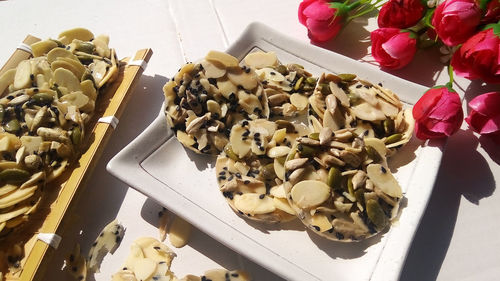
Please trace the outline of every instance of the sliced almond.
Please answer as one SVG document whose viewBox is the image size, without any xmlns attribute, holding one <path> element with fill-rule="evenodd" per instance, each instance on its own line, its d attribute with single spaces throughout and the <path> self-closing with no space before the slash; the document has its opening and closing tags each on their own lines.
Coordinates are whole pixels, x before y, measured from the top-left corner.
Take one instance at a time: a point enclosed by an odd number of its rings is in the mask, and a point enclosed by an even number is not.
<svg viewBox="0 0 500 281">
<path fill-rule="evenodd" d="M 32 44 L 31 43 L 31 48 L 33 56 L 35 57 L 39 57 L 43 55 L 48 53 L 51 49 L 55 48 L 58 46 L 56 42 L 52 40 L 48 39 L 47 40 L 39 41 Z"/>
<path fill-rule="evenodd" d="M 90 31 L 88 29 L 82 28 L 75 28 L 67 30 L 66 30 L 60 33 L 58 37 L 60 39 L 64 38 L 64 40 L 60 40 L 62 43 L 66 45 L 70 43 L 75 39 L 77 39 L 83 41 L 90 41 L 94 38 L 94 34 Z"/>
<path fill-rule="evenodd" d="M 341 102 L 342 106 L 347 107 L 351 106 L 350 105 L 349 97 L 346 94 L 343 89 L 339 88 L 337 84 L 333 82 L 330 82 L 329 85 L 331 91 L 337 98 Z"/>
<path fill-rule="evenodd" d="M 54 62 L 54 61 L 60 57 L 66 57 L 74 60 L 78 60 L 78 59 L 72 52 L 67 50 L 63 48 L 57 47 L 58 48 L 54 48 L 47 53 L 47 61 L 50 63 Z"/>
<path fill-rule="evenodd" d="M 237 85 L 241 85 L 244 89 L 251 90 L 256 88 L 258 84 L 258 81 L 256 76 L 254 72 L 253 71 L 247 72 L 240 69 L 234 69 L 236 70 L 229 71 L 227 74 L 228 79 L 234 84 Z"/>
<path fill-rule="evenodd" d="M 273 52 L 259 52 L 261 51 L 257 52 L 249 53 L 244 59 L 245 64 L 250 67 L 252 67 L 258 69 L 266 67 L 274 66 L 278 64 L 278 60 L 276 54 Z"/>
<path fill-rule="evenodd" d="M 287 156 L 291 149 L 289 147 L 285 146 L 277 146 L 268 150 L 267 155 L 268 156 L 271 158 L 275 158 Z"/>
<path fill-rule="evenodd" d="M 212 63 L 212 62 L 205 60 L 200 63 L 203 67 L 206 79 L 207 78 L 219 78 L 225 75 L 226 73 L 226 68 L 222 65 L 215 62 Z"/>
<path fill-rule="evenodd" d="M 297 93 L 295 93 L 290 96 L 290 102 L 296 107 L 298 111 L 301 111 L 307 108 L 308 104 L 308 98 L 304 95 Z"/>
<path fill-rule="evenodd" d="M 274 170 L 276 175 L 280 180 L 284 180 L 285 176 L 285 170 L 284 163 L 285 157 L 280 157 L 282 158 L 274 158 L 273 167 L 274 165 Z"/>
<path fill-rule="evenodd" d="M 268 196 L 262 194 L 254 193 L 246 193 L 241 195 L 236 195 L 234 198 L 234 203 L 236 208 L 246 214 L 257 215 L 270 213 L 276 210 L 272 198 Z"/>
<path fill-rule="evenodd" d="M 238 59 L 229 54 L 222 52 L 211 50 L 205 57 L 205 59 L 209 61 L 213 61 L 217 62 L 221 64 L 226 68 L 231 67 L 237 67 L 239 62 Z"/>
<path fill-rule="evenodd" d="M 300 208 L 305 209 L 311 208 L 319 205 L 325 201 L 330 197 L 330 187 L 325 183 L 320 181 L 312 180 L 306 180 L 297 183 L 292 187 L 291 192 L 291 197 L 294 204 Z"/>
<path fill-rule="evenodd" d="M 81 91 L 80 80 L 70 71 L 66 69 L 62 68 L 59 68 L 54 71 L 54 82 L 58 84 L 59 86 L 66 87 L 70 92 L 77 91 Z"/>
<path fill-rule="evenodd" d="M 311 218 L 311 224 L 316 231 L 323 232 L 330 230 L 332 227 L 332 225 L 328 217 L 323 214 L 314 214 Z"/>
<path fill-rule="evenodd" d="M 357 118 L 368 121 L 376 121 L 385 120 L 386 116 L 383 111 L 379 108 L 374 107 L 371 105 L 367 103 L 361 103 L 351 107 L 351 109 Z"/>
<path fill-rule="evenodd" d="M 296 215 L 296 213 L 292 207 L 289 204 L 286 198 L 280 198 L 274 197 L 273 199 L 273 203 L 276 208 L 285 212 L 291 215 Z"/>
<path fill-rule="evenodd" d="M 188 243 L 192 229 L 192 227 L 188 222 L 181 218 L 177 216 L 176 216 L 173 221 L 171 226 L 170 226 L 168 235 L 170 243 L 175 247 L 178 248 L 182 247 Z"/>
<path fill-rule="evenodd" d="M 402 198 L 402 190 L 399 184 L 390 171 L 379 164 L 371 164 L 367 166 L 367 174 L 369 179 L 373 182 L 375 186 L 379 188 L 385 193 L 390 196 L 397 198 Z"/>
<path fill-rule="evenodd" d="M 31 79 L 30 77 L 32 73 L 31 70 L 31 64 L 29 60 L 24 60 L 19 63 L 16 69 L 16 73 L 15 73 L 13 85 L 14 89 L 18 89 L 29 88 L 31 85 Z"/>
</svg>

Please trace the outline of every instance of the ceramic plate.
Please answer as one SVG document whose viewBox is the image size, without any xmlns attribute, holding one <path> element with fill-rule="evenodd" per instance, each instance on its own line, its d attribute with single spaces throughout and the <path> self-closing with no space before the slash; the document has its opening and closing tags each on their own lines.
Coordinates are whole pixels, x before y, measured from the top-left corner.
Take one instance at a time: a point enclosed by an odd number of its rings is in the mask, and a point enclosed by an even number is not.
<svg viewBox="0 0 500 281">
<path fill-rule="evenodd" d="M 299 221 L 278 225 L 264 225 L 243 219 L 233 212 L 218 190 L 214 168 L 215 158 L 196 154 L 183 148 L 166 124 L 164 115 L 161 111 L 158 118 L 138 137 L 111 160 L 107 168 L 115 176 L 189 221 L 199 229 L 241 254 L 289 280 L 397 280 L 412 240 L 430 196 L 439 167 L 444 143 L 426 144 L 414 139 L 389 161 L 391 167 L 404 190 L 405 197 L 400 218 L 390 230 L 364 241 L 355 243 L 345 243 L 328 241 L 306 230 Z M 354 73 L 363 79 L 382 84 L 396 92 L 406 106 L 411 106 L 426 89 L 422 86 L 406 81 L 383 72 L 371 65 L 359 62 L 320 48 L 291 39 L 259 23 L 249 25 L 241 37 L 226 51 L 241 60 L 248 53 L 255 50 L 274 51 L 282 63 L 299 63 L 316 76 L 323 72 L 344 73 Z"/>
</svg>

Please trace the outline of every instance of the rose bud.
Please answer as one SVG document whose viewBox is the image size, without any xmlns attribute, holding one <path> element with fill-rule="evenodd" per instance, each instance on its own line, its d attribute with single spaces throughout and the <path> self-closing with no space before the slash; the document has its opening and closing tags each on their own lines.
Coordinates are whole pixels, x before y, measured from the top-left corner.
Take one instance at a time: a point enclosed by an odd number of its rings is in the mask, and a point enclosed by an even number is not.
<svg viewBox="0 0 500 281">
<path fill-rule="evenodd" d="M 464 42 L 475 33 L 476 29 L 480 22 L 481 16 L 481 11 L 476 3 L 472 0 L 447 0 L 438 6 L 435 11 L 432 19 L 432 23 L 440 39 L 448 46 L 455 46 Z"/>
<path fill-rule="evenodd" d="M 372 51 L 372 55 L 379 64 L 384 67 L 394 69 L 400 68 L 408 64 L 413 58 L 416 52 L 416 44 L 417 42 L 413 33 L 403 31 L 397 28 L 380 28 L 372 32 L 371 31 Z"/>
<path fill-rule="evenodd" d="M 391 0 L 384 4 L 380 10 L 378 18 L 378 26 L 381 27 L 407 28 L 413 26 L 419 22 L 419 21 L 424 15 L 426 8 L 423 3 L 419 0 Z"/>
<path fill-rule="evenodd" d="M 490 92 L 478 96 L 471 100 L 468 104 L 471 110 L 469 114 L 465 119 L 471 129 L 476 132 L 482 135 L 495 135 L 500 136 L 500 92 Z"/>
<path fill-rule="evenodd" d="M 467 40 L 454 54 L 452 58 L 451 63 L 455 73 L 460 76 L 470 79 L 481 79 L 488 83 L 500 83 L 500 24 L 496 24 L 487 26 L 488 28 L 476 34 Z"/>
<path fill-rule="evenodd" d="M 304 0 L 299 4 L 298 14 L 299 22 L 308 28 L 308 37 L 314 42 L 325 42 L 335 37 L 343 26 L 347 17 L 347 13 L 352 9 L 359 5 L 359 1 L 349 5 L 338 2 L 330 3 L 324 0 Z"/>
<path fill-rule="evenodd" d="M 496 23 L 500 20 L 500 1 L 498 0 L 476 0 L 476 2 L 479 6 L 483 12 L 483 16 L 481 20 L 482 25 L 483 24 Z"/>
<path fill-rule="evenodd" d="M 417 138 L 424 140 L 429 139 L 447 137 L 457 132 L 461 125 L 463 120 L 463 114 L 460 97 L 458 95 L 454 90 L 445 86 L 440 86 L 430 89 L 422 96 L 414 106 L 412 111 L 415 122 L 415 131 Z"/>
</svg>

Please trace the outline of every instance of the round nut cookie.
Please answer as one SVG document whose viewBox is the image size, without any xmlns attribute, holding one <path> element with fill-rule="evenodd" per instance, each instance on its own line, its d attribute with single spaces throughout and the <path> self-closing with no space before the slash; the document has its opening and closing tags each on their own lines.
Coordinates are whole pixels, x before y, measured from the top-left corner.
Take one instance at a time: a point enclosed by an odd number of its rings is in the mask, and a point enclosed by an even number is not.
<svg viewBox="0 0 500 281">
<path fill-rule="evenodd" d="M 175 132 L 178 140 L 186 147 L 198 153 L 217 154 L 222 151 L 228 140 L 232 125 L 241 120 L 245 119 L 252 120 L 260 118 L 268 119 L 269 115 L 269 109 L 263 87 L 253 69 L 244 66 L 240 68 L 238 59 L 228 54 L 211 50 L 201 62 L 185 64 L 178 72 L 163 88 L 166 106 L 165 113 L 168 123 Z"/>
<path fill-rule="evenodd" d="M 363 138 L 355 136 L 353 128 L 334 131 L 326 127 L 322 132 L 326 137 L 314 132 L 306 137 L 302 137 L 297 140 L 297 146 L 291 150 L 284 165 L 286 172 L 284 186 L 288 201 L 297 214 L 299 218 L 305 225 L 316 233 L 331 240 L 343 241 L 347 242 L 361 240 L 374 235 L 389 226 L 398 211 L 399 202 L 402 197 L 402 190 L 398 183 L 387 166 L 386 157 L 389 150 L 381 139 L 367 137 Z M 328 129 L 330 133 L 323 133 Z"/>
<path fill-rule="evenodd" d="M 248 121 L 244 120 L 233 126 L 231 132 L 230 139 L 222 154 L 217 158 L 216 165 L 217 180 L 220 190 L 233 210 L 250 219 L 270 223 L 285 222 L 295 218 L 295 212 L 289 205 L 283 187 L 283 181 L 285 176 L 284 161 L 295 141 L 299 136 L 308 134 L 308 128 L 302 124 L 295 124 L 281 119 L 275 122 L 262 119 Z"/>
<path fill-rule="evenodd" d="M 274 52 L 258 52 L 249 53 L 243 60 L 247 66 L 254 68 L 263 85 L 267 97 L 270 110 L 270 117 L 280 119 L 294 117 L 300 114 L 306 114 L 309 107 L 308 98 L 313 93 L 317 80 L 312 74 L 305 70 L 304 67 L 298 64 L 290 64 L 284 65 L 279 62 Z"/>
<path fill-rule="evenodd" d="M 334 131 L 346 128 L 354 128 L 357 135 L 380 138 L 386 143 L 388 148 L 397 148 L 408 142 L 411 138 L 414 126 L 414 121 L 410 109 L 404 110 L 402 104 L 397 96 L 389 90 L 384 88 L 380 85 L 358 79 L 352 74 L 342 74 L 338 75 L 328 74 L 322 74 L 313 93 L 309 98 L 310 107 L 309 118 L 310 125 L 315 132 L 320 132 L 322 128 L 329 128 Z"/>
</svg>

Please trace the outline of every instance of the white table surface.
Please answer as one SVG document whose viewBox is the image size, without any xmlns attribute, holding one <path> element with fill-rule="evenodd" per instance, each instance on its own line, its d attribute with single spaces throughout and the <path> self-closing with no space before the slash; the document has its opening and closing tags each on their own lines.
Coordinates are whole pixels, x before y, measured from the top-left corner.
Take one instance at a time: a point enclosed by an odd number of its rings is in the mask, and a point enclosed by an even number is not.
<svg viewBox="0 0 500 281">
<path fill-rule="evenodd" d="M 161 89 L 167 78 L 172 76 L 184 61 L 193 61 L 205 55 L 209 49 L 223 50 L 237 38 L 248 24 L 254 21 L 260 21 L 298 40 L 309 42 L 305 28 L 297 21 L 298 0 L 280 1 L 258 0 L 251 1 L 215 0 L 69 1 L 62 0 L 42 1 L 0 1 L 0 66 L 4 63 L 28 33 L 41 38 L 56 37 L 60 31 L 79 26 L 88 28 L 96 34 L 104 33 L 110 35 L 110 45 L 116 49 L 119 57 L 129 56 L 140 48 L 152 48 L 154 53 L 128 104 L 120 121 L 83 195 L 79 198 L 77 212 L 70 214 L 64 225 L 64 238 L 43 280 L 71 280 L 68 274 L 60 271 L 64 257 L 72 248 L 75 242 L 80 243 L 85 253 L 104 225 L 117 217 L 127 228 L 125 238 L 116 252 L 105 257 L 100 273 L 90 276 L 88 280 L 110 280 L 110 276 L 120 268 L 128 253 L 130 242 L 141 236 L 157 236 L 157 214 L 161 207 L 151 200 L 112 177 L 105 169 L 106 163 L 150 124 L 159 112 L 163 98 Z M 464 122 L 461 130 L 449 139 L 431 199 L 408 255 L 400 280 L 497 280 L 500 275 L 500 196 L 496 190 L 500 177 L 500 148 L 490 140 L 472 133 Z M 256 280 L 282 280 L 277 276 L 234 252 L 199 231 L 194 231 L 189 245 L 175 250 L 178 255 L 171 268 L 180 278 L 188 273 L 199 274 L 213 267 L 242 268 L 250 272 Z M 369 31 L 376 28 L 376 19 L 363 18 L 353 22 L 333 41 L 321 46 L 366 63 L 373 63 L 369 47 Z M 390 73 L 429 87 L 447 82 L 446 70 L 439 62 L 438 50 L 418 51 L 415 61 L 402 70 Z M 483 85 L 458 78 L 454 89 L 465 95 L 464 110 L 467 101 L 476 95 L 494 89 L 492 85 Z"/>
</svg>

